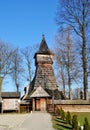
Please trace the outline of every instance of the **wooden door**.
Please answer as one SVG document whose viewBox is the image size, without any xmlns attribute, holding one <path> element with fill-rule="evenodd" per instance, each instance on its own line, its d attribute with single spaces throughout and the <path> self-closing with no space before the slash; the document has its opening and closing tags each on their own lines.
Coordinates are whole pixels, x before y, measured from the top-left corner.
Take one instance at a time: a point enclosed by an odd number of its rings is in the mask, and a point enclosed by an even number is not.
<svg viewBox="0 0 90 130">
<path fill-rule="evenodd" d="M 36 99 L 36 111 L 40 111 L 40 99 Z"/>
<path fill-rule="evenodd" d="M 40 101 L 40 110 L 42 111 L 46 111 L 46 99 L 45 98 L 41 98 Z"/>
</svg>

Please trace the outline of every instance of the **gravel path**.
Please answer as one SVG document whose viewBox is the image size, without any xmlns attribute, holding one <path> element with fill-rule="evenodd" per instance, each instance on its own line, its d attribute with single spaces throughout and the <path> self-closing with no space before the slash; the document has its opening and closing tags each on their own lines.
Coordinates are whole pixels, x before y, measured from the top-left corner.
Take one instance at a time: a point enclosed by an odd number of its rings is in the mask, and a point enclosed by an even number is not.
<svg viewBox="0 0 90 130">
<path fill-rule="evenodd" d="M 24 119 L 25 121 L 28 117 L 28 114 L 1 114 L 0 117 L 0 130 L 8 130 L 12 128 L 17 127 L 24 122 Z"/>
<path fill-rule="evenodd" d="M 52 127 L 51 118 L 50 114 L 46 113 L 36 112 L 35 113 L 25 114 L 6 114 L 0 115 L 0 130 L 54 130 Z"/>
</svg>

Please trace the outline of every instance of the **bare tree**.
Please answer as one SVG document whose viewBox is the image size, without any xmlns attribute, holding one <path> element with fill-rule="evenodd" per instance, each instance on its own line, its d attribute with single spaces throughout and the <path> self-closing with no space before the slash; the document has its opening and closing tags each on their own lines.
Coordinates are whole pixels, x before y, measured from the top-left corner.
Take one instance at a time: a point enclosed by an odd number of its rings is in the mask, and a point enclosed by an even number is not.
<svg viewBox="0 0 90 130">
<path fill-rule="evenodd" d="M 13 52 L 12 63 L 12 69 L 13 67 L 11 75 L 15 83 L 15 84 L 17 91 L 18 92 L 19 92 L 20 82 L 22 78 L 22 73 L 24 72 L 24 68 L 22 66 L 23 62 L 20 54 L 18 49 L 15 49 L 14 54 Z"/>
<path fill-rule="evenodd" d="M 63 28 L 67 25 L 69 25 L 80 38 L 81 40 L 81 50 L 82 62 L 83 72 L 83 76 L 84 92 L 84 99 L 87 99 L 88 87 L 88 74 L 87 63 L 88 65 L 87 56 L 87 47 L 90 46 L 88 43 L 88 38 L 90 34 L 89 31 L 90 33 L 90 0 L 59 0 L 59 6 L 57 14 L 57 23 L 59 26 L 60 31 Z"/>
<path fill-rule="evenodd" d="M 56 59 L 58 66 L 59 64 L 60 70 L 61 80 L 62 80 L 64 95 L 65 93 L 65 86 L 68 85 L 69 91 L 69 99 L 71 99 L 71 88 L 72 82 L 77 80 L 79 76 L 77 64 L 76 59 L 76 54 L 75 49 L 72 43 L 69 32 L 68 33 L 66 32 L 65 31 L 64 36 L 60 36 L 60 34 L 58 34 L 58 36 L 56 40 L 56 41 L 58 44 L 56 51 L 55 50 L 56 55 Z"/>
<path fill-rule="evenodd" d="M 60 43 L 57 39 L 56 41 L 58 44 L 59 45 L 55 46 L 54 51 L 55 55 L 55 59 L 53 59 L 57 62 L 54 64 L 54 68 L 56 71 L 55 70 L 56 74 L 56 77 L 58 85 L 59 87 L 60 85 L 60 90 L 62 86 L 62 90 L 65 97 L 66 80 L 65 71 L 66 73 L 65 68 L 64 60 L 65 62 L 64 58 L 65 60 L 64 56 L 66 56 L 62 54 L 64 54 L 62 51 L 61 46 L 60 48 Z"/>
<path fill-rule="evenodd" d="M 14 49 L 8 44 L 1 41 L 0 42 L 0 93 L 2 90 L 2 85 L 3 81 L 7 74 L 8 75 L 12 73 L 12 59 L 14 51 Z"/>
<path fill-rule="evenodd" d="M 23 59 L 26 67 L 25 68 L 26 74 L 25 72 L 26 76 L 25 76 L 27 80 L 27 82 L 28 80 L 30 84 L 31 82 L 33 77 L 34 71 L 33 67 L 34 69 L 33 62 L 34 52 L 33 47 L 29 46 L 27 46 L 27 47 L 21 50 L 22 56 L 23 54 Z"/>
</svg>

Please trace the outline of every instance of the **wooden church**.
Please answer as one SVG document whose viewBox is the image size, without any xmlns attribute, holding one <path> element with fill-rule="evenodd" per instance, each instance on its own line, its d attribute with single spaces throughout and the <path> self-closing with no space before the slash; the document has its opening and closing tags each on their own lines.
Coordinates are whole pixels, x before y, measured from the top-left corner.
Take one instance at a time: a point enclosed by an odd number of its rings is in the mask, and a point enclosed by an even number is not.
<svg viewBox="0 0 90 130">
<path fill-rule="evenodd" d="M 35 64 L 36 68 L 35 75 L 32 82 L 31 81 L 30 85 L 25 88 L 26 92 L 24 96 L 23 95 L 23 100 L 28 100 L 28 101 L 30 100 L 32 104 L 32 110 L 35 111 L 39 110 L 42 111 L 46 111 L 47 109 L 48 104 L 53 103 L 54 101 L 54 99 L 59 99 L 61 95 L 59 90 L 58 89 L 54 75 L 53 69 L 52 66 L 53 62 L 53 58 L 54 54 L 50 51 L 47 45 L 44 35 L 43 34 L 42 39 L 39 50 L 36 52 L 34 56 L 35 60 Z"/>
</svg>

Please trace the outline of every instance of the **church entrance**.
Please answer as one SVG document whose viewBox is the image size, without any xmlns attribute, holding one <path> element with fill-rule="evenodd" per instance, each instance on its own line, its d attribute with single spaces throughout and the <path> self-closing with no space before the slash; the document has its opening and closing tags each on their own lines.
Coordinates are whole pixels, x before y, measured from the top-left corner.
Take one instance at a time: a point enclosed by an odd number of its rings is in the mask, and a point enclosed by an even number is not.
<svg viewBox="0 0 90 130">
<path fill-rule="evenodd" d="M 36 98 L 34 103 L 33 101 L 34 104 L 35 102 L 35 110 L 38 111 L 46 111 L 46 98 Z"/>
<path fill-rule="evenodd" d="M 46 111 L 46 99 L 45 98 L 41 98 L 40 103 L 40 107 L 41 111 Z"/>
<path fill-rule="evenodd" d="M 36 111 L 40 111 L 40 99 L 36 99 Z"/>
<path fill-rule="evenodd" d="M 32 94 L 30 97 L 32 98 L 32 110 L 35 111 L 46 111 L 47 109 L 47 98 L 51 96 L 40 86 L 38 87 L 37 88 Z"/>
</svg>

